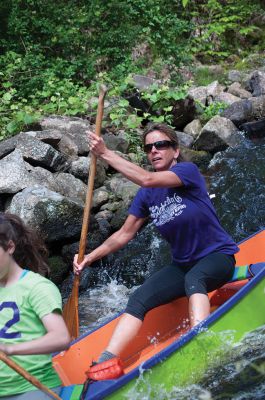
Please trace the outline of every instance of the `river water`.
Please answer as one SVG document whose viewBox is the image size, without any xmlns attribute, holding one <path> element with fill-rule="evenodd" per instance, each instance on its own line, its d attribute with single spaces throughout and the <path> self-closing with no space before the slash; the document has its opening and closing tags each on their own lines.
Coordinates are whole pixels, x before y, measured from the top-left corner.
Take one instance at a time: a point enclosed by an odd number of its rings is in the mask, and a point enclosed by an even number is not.
<svg viewBox="0 0 265 400">
<path fill-rule="evenodd" d="M 265 139 L 252 141 L 245 139 L 237 146 L 216 154 L 212 160 L 208 168 L 204 173 L 208 184 L 210 194 L 214 194 L 213 202 L 223 226 L 237 242 L 265 227 Z M 97 326 L 124 308 L 129 295 L 148 275 L 152 273 L 161 265 L 169 260 L 168 248 L 156 232 L 152 225 L 147 225 L 126 248 L 107 258 L 94 272 L 90 287 L 80 295 L 80 311 L 81 333 Z M 156 389 L 156 394 L 155 398 L 169 400 L 190 400 L 231 399 L 238 400 L 265 399 L 265 325 L 249 335 L 230 352 L 226 362 L 217 368 L 208 372 L 203 382 L 198 385 L 192 385 L 183 389 L 176 386 L 171 393 L 164 393 L 162 384 L 160 389 Z M 137 393 L 137 387 L 129 398 L 133 399 L 149 400 L 151 393 Z"/>
</svg>

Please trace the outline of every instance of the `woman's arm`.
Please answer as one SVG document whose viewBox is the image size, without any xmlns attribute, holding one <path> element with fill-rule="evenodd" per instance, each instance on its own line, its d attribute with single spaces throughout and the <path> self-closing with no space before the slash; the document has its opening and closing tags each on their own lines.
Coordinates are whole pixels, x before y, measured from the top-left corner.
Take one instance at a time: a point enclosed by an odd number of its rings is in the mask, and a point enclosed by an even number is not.
<svg viewBox="0 0 265 400">
<path fill-rule="evenodd" d="M 153 172 L 147 171 L 131 162 L 128 161 L 121 157 L 113 151 L 107 148 L 102 138 L 97 136 L 94 133 L 90 132 L 88 133 L 89 139 L 89 146 L 91 151 L 98 157 L 105 161 L 111 166 L 121 173 L 127 178 L 131 181 L 143 187 L 173 187 L 182 186 L 182 183 L 180 179 L 174 172 L 170 171 Z"/>
<path fill-rule="evenodd" d="M 95 261 L 105 256 L 118 250 L 128 243 L 135 235 L 144 223 L 146 220 L 146 218 L 138 218 L 130 214 L 121 228 L 113 234 L 104 242 L 98 247 L 90 253 L 85 256 L 83 262 L 79 264 L 77 262 L 78 255 L 75 256 L 74 261 L 74 272 L 78 275 L 83 269 L 85 267 L 91 265 Z"/>
<path fill-rule="evenodd" d="M 49 354 L 57 351 L 61 351 L 67 349 L 70 343 L 70 336 L 62 316 L 61 314 L 55 312 L 48 314 L 41 319 L 44 326 L 47 332 L 44 336 L 33 340 L 21 343 L 13 344 L 0 344 L 0 349 L 8 355 L 24 355 L 45 354 Z"/>
</svg>

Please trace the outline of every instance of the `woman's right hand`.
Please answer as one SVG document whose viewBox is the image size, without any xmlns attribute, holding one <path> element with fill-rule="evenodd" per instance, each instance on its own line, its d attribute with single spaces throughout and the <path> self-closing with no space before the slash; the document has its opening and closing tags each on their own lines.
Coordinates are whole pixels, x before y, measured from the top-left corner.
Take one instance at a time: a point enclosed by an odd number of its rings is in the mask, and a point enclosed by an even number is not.
<svg viewBox="0 0 265 400">
<path fill-rule="evenodd" d="M 84 258 L 83 260 L 79 265 L 78 260 L 78 254 L 75 254 L 73 264 L 74 273 L 77 275 L 79 275 L 85 267 L 87 267 L 91 265 L 92 261 L 89 254 L 84 256 Z"/>
</svg>

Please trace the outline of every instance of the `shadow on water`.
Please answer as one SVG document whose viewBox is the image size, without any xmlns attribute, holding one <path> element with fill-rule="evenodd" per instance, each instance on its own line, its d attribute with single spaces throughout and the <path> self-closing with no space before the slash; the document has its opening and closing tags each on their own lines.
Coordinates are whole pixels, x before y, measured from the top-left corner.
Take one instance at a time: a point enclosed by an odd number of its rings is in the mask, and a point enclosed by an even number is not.
<svg viewBox="0 0 265 400">
<path fill-rule="evenodd" d="M 213 202 L 222 225 L 237 242 L 263 228 L 265 223 L 265 138 L 254 142 L 245 140 L 238 146 L 216 154 L 212 160 L 206 173 L 206 178 L 209 185 L 209 192 L 216 194 Z M 129 294 L 151 274 L 169 261 L 170 257 L 167 246 L 158 235 L 153 226 L 148 224 L 127 247 L 104 260 L 94 273 L 93 278 L 95 286 L 88 289 L 80 295 L 80 317 L 82 333 L 101 324 L 115 314 L 123 310 L 126 304 Z M 169 394 L 163 391 L 163 384 L 156 393 L 154 399 L 183 400 L 208 400 L 231 399 L 238 400 L 265 399 L 265 326 L 249 335 L 230 353 L 226 362 L 207 373 L 203 382 L 199 385 L 193 385 L 183 389 L 177 387 Z M 140 398 L 135 391 L 130 398 L 135 399 L 148 400 L 150 394 L 142 393 Z"/>
</svg>

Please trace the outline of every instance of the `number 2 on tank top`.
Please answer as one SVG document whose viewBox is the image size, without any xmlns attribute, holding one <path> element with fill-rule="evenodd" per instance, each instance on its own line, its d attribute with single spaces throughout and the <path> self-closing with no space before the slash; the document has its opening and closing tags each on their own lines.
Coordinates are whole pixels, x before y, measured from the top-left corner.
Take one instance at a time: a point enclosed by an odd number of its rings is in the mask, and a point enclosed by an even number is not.
<svg viewBox="0 0 265 400">
<path fill-rule="evenodd" d="M 5 309 L 8 308 L 12 310 L 13 312 L 13 317 L 7 321 L 5 325 L 0 329 L 0 339 L 9 339 L 20 338 L 21 336 L 21 332 L 8 332 L 8 330 L 20 320 L 20 315 L 18 307 L 16 303 L 14 302 L 2 302 L 0 305 L 0 312 Z"/>
</svg>

